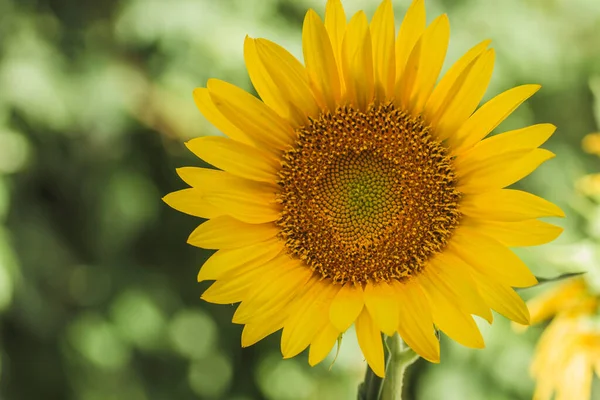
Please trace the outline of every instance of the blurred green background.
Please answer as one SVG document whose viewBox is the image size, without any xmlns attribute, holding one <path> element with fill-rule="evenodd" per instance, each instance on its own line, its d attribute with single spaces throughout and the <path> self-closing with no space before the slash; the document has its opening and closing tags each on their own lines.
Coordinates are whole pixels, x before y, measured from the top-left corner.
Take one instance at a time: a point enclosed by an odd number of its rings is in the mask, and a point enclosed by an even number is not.
<svg viewBox="0 0 600 400">
<path fill-rule="evenodd" d="M 306 8 L 313 7 L 322 16 L 326 0 L 0 0 L 0 398 L 11 400 L 52 399 L 110 400 L 191 399 L 352 399 L 366 367 L 352 331 L 345 336 L 340 356 L 330 371 L 332 356 L 315 368 L 308 367 L 306 353 L 292 360 L 281 361 L 277 334 L 250 348 L 240 349 L 241 327 L 229 323 L 235 307 L 209 305 L 198 298 L 206 286 L 195 283 L 197 270 L 210 253 L 186 245 L 187 234 L 200 222 L 168 208 L 160 199 L 164 194 L 184 187 L 175 174 L 176 166 L 204 165 L 187 151 L 182 142 L 196 136 L 217 134 L 196 109 L 190 93 L 213 76 L 252 90 L 243 64 L 242 45 L 245 34 L 277 41 L 301 57 L 301 22 Z M 543 89 L 500 127 L 500 131 L 541 122 L 552 122 L 560 128 L 546 147 L 559 154 L 520 185 L 559 204 L 566 210 L 565 233 L 553 244 L 518 252 L 538 275 L 550 276 L 567 271 L 592 270 L 597 263 L 595 239 L 600 237 L 600 211 L 595 200 L 577 193 L 574 182 L 584 174 L 600 170 L 598 159 L 581 151 L 582 136 L 597 129 L 600 108 L 600 34 L 600 0 L 427 0 L 429 20 L 446 11 L 453 27 L 447 66 L 475 43 L 490 37 L 497 52 L 497 64 L 487 98 L 519 83 L 542 83 Z M 517 336 L 504 318 L 498 316 L 493 326 L 481 323 L 488 348 L 472 351 L 443 338 L 442 363 L 436 366 L 420 360 L 410 371 L 406 388 L 406 399 L 439 400 L 469 399 L 506 400 L 531 398 L 534 384 L 527 371 L 540 327 Z M 346 0 L 347 14 L 363 9 L 371 16 L 378 0 Z M 398 25 L 410 0 L 394 0 Z M 522 291 L 527 298 L 540 289 Z"/>
</svg>

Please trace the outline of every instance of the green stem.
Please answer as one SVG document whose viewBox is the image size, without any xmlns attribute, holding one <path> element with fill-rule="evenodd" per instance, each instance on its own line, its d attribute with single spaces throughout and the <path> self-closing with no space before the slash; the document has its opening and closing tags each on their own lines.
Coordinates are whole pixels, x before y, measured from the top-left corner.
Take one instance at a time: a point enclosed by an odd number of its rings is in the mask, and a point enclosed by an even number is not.
<svg viewBox="0 0 600 400">
<path fill-rule="evenodd" d="M 367 364 L 364 381 L 359 385 L 358 392 L 358 400 L 379 400 L 381 397 L 382 390 L 384 382 L 384 379 L 377 376 L 371 368 Z M 390 352 L 387 346 L 384 346 L 385 356 L 385 361 L 386 367 L 389 363 Z M 386 345 L 386 337 L 382 334 L 382 339 Z"/>
<path fill-rule="evenodd" d="M 385 380 L 379 377 L 367 365 L 364 381 L 360 385 L 358 391 L 358 400 L 402 400 L 402 392 L 403 380 L 406 369 L 416 361 L 419 357 L 410 347 L 406 346 L 397 333 L 392 337 L 381 336 L 384 343 L 386 374 Z"/>
<path fill-rule="evenodd" d="M 411 348 L 404 344 L 398 333 L 388 338 L 387 342 L 390 355 L 386 371 L 386 377 L 383 384 L 383 388 L 381 396 L 381 400 L 401 400 L 404 375 L 407 368 L 415 362 L 419 357 Z"/>
</svg>

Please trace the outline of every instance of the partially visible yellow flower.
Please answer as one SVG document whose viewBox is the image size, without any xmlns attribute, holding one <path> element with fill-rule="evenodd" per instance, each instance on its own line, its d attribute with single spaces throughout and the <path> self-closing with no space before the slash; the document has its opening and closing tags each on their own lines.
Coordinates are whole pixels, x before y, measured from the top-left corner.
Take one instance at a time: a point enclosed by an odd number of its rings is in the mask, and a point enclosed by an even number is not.
<svg viewBox="0 0 600 400">
<path fill-rule="evenodd" d="M 534 400 L 550 400 L 555 392 L 555 400 L 587 400 L 591 398 L 591 383 L 594 371 L 600 377 L 600 327 L 596 313 L 600 299 L 589 291 L 584 278 L 576 278 L 562 284 L 530 301 L 529 305 L 533 324 L 554 317 L 539 341 L 531 368 L 531 373 L 537 381 Z"/>
<path fill-rule="evenodd" d="M 536 297 L 528 302 L 532 325 L 553 318 L 551 322 L 542 335 L 538 343 L 530 372 L 537 381 L 534 400 L 550 400 L 556 392 L 555 400 L 588 400 L 592 398 L 592 380 L 594 372 L 600 377 L 600 317 L 599 313 L 600 297 L 590 286 L 585 276 L 567 281 Z M 585 195 L 592 196 L 600 195 L 600 174 L 583 175 L 576 183 L 577 190 Z M 600 133 L 592 133 L 585 136 L 582 142 L 582 147 L 585 152 L 600 156 Z M 600 394 L 593 398 L 599 398 Z"/>
</svg>

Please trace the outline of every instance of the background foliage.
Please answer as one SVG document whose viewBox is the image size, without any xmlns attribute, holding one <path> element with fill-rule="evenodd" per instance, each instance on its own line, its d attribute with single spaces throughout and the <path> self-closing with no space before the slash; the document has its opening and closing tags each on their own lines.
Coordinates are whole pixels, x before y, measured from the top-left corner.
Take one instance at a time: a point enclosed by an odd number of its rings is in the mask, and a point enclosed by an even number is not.
<svg viewBox="0 0 600 400">
<path fill-rule="evenodd" d="M 196 272 L 209 253 L 185 245 L 186 237 L 199 221 L 168 208 L 159 198 L 185 185 L 176 178 L 175 167 L 203 164 L 184 149 L 183 141 L 198 135 L 217 134 L 195 108 L 190 92 L 214 76 L 252 90 L 243 64 L 242 45 L 245 34 L 276 40 L 301 57 L 301 28 L 304 11 L 313 6 L 322 16 L 325 0 L 0 0 L 0 398 L 13 400 L 48 399 L 110 400 L 111 399 L 352 399 L 366 367 L 352 333 L 347 334 L 338 361 L 328 370 L 330 360 L 315 368 L 308 367 L 305 355 L 283 362 L 278 349 L 278 334 L 246 350 L 239 347 L 241 328 L 230 323 L 234 307 L 208 305 L 198 299 L 205 286 L 195 283 Z M 593 270 L 597 268 L 595 239 L 600 236 L 600 207 L 576 191 L 574 181 L 583 174 L 599 170 L 598 159 L 579 150 L 582 137 L 596 128 L 600 104 L 593 99 L 600 94 L 600 3 L 596 0 L 428 0 L 429 20 L 443 12 L 449 13 L 452 29 L 449 63 L 481 39 L 491 38 L 497 51 L 497 65 L 487 98 L 518 83 L 542 83 L 543 89 L 498 129 L 506 130 L 534 123 L 551 122 L 560 128 L 547 146 L 559 155 L 523 182 L 522 186 L 561 205 L 566 210 L 565 233 L 553 244 L 519 253 L 538 275 L 549 276 L 566 271 Z M 434 365 L 420 361 L 411 369 L 407 389 L 407 399 L 473 399 L 506 400 L 531 398 L 533 383 L 526 371 L 541 327 L 518 336 L 499 315 L 493 327 L 481 323 L 488 347 L 480 351 L 468 350 L 443 338 L 442 364 Z M 363 7 L 372 16 L 377 0 L 346 0 L 348 14 Z M 394 1 L 398 24 L 410 0 Z M 529 298 L 537 289 L 521 292 Z"/>
</svg>

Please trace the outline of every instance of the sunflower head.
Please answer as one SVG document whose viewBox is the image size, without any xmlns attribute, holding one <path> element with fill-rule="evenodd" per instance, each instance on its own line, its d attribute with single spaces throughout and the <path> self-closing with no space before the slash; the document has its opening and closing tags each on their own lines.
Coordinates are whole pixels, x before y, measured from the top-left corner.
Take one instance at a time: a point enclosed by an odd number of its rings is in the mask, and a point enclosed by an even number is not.
<svg viewBox="0 0 600 400">
<path fill-rule="evenodd" d="M 366 285 L 369 281 L 377 282 L 404 281 L 421 270 L 425 262 L 432 255 L 443 250 L 450 235 L 458 223 L 460 215 L 458 208 L 460 194 L 456 189 L 456 177 L 447 150 L 430 135 L 429 128 L 420 117 L 413 117 L 395 108 L 392 103 L 373 105 L 363 112 L 348 105 L 323 114 L 298 131 L 296 145 L 284 153 L 278 181 L 281 188 L 278 198 L 282 206 L 281 217 L 275 222 L 281 228 L 281 236 L 292 256 L 303 259 L 309 267 L 326 279 L 338 284 Z"/>
<path fill-rule="evenodd" d="M 243 324 L 242 345 L 247 346 L 282 328 L 281 348 L 284 357 L 293 357 L 310 346 L 309 361 L 312 366 L 322 361 L 342 334 L 354 324 L 361 349 L 374 372 L 384 376 L 384 354 L 380 332 L 390 335 L 396 333 L 421 356 L 436 363 L 440 357 L 436 327 L 463 345 L 480 348 L 485 345 L 472 315 L 492 320 L 491 308 L 521 324 L 529 324 L 529 310 L 512 288 L 531 286 L 538 281 L 509 247 L 538 245 L 553 240 L 562 230 L 537 218 L 564 215 L 558 207 L 530 193 L 505 188 L 532 172 L 554 154 L 539 148 L 556 129 L 550 124 L 533 125 L 484 139 L 514 110 L 540 88 L 536 85 L 524 85 L 505 91 L 478 108 L 492 74 L 495 54 L 488 41 L 480 42 L 459 59 L 438 82 L 449 39 L 449 19 L 443 14 L 426 27 L 424 1 L 414 0 L 397 32 L 391 0 L 383 0 L 370 22 L 361 10 L 348 21 L 340 0 L 328 0 L 323 21 L 314 10 L 307 11 L 303 28 L 304 65 L 279 45 L 264 39 L 245 38 L 244 49 L 246 67 L 260 99 L 226 82 L 210 79 L 206 88 L 195 89 L 194 98 L 199 109 L 226 137 L 201 137 L 187 143 L 189 150 L 218 169 L 182 168 L 177 172 L 190 187 L 167 195 L 164 200 L 175 209 L 206 219 L 190 236 L 189 244 L 218 251 L 201 268 L 198 279 L 215 281 L 202 297 L 211 303 L 239 303 L 232 322 Z"/>
</svg>

